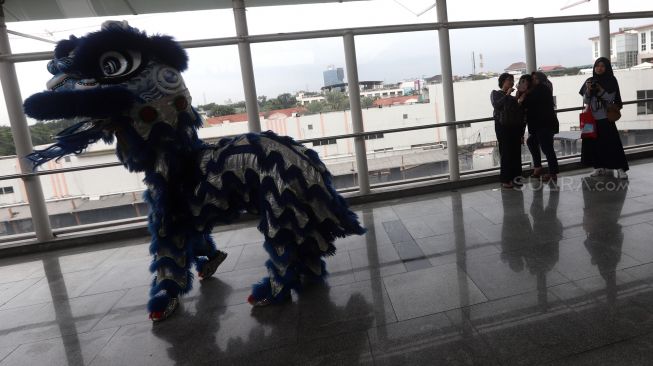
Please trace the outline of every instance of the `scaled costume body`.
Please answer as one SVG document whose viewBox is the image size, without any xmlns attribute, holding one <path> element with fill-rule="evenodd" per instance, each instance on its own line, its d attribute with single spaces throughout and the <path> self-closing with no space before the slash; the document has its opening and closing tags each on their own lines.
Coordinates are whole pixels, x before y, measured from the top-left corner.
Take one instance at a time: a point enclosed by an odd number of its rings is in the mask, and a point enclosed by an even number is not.
<svg viewBox="0 0 653 366">
<path fill-rule="evenodd" d="M 210 234 L 214 225 L 228 223 L 245 211 L 260 214 L 259 229 L 265 237 L 264 247 L 271 257 L 266 264 L 270 276 L 254 286 L 250 302 L 263 305 L 289 300 L 291 289 L 300 289 L 300 279 L 321 280 L 326 274 L 322 257 L 335 254 L 334 239 L 348 235 L 365 233 L 354 213 L 349 210 L 345 201 L 332 187 L 330 174 L 315 152 L 285 137 L 269 132 L 224 138 L 215 144 L 207 144 L 198 138 L 197 131 L 203 121 L 191 106 L 191 98 L 180 74 L 187 66 L 187 54 L 168 36 L 148 36 L 123 22 L 106 22 L 101 31 L 59 42 L 48 68 L 54 76 L 47 84 L 49 90 L 32 96 L 25 101 L 25 113 L 37 119 L 75 119 L 77 123 L 58 134 L 56 143 L 44 150 L 36 151 L 28 156 L 35 166 L 71 153 L 80 153 L 90 144 L 102 139 L 106 142 L 117 140 L 117 156 L 128 170 L 144 173 L 147 186 L 145 198 L 150 205 L 149 226 L 152 237 L 150 249 L 153 259 L 150 270 L 155 274 L 148 310 L 159 314 L 192 288 L 191 266 L 195 264 L 200 274 L 211 275 L 226 254 L 217 251 Z"/>
</svg>

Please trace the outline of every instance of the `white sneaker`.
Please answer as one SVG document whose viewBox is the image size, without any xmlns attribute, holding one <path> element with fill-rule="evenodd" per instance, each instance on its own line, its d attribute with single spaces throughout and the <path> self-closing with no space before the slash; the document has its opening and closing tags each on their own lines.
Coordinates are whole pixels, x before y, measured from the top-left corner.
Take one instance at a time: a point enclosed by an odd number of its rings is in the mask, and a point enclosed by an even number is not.
<svg viewBox="0 0 653 366">
<path fill-rule="evenodd" d="M 622 169 L 618 169 L 617 173 L 617 177 L 620 179 L 628 180 L 628 174 Z"/>
<path fill-rule="evenodd" d="M 590 175 L 590 177 L 597 177 L 604 176 L 605 174 L 605 169 L 601 168 L 597 168 L 599 169 L 595 169 Z"/>
</svg>

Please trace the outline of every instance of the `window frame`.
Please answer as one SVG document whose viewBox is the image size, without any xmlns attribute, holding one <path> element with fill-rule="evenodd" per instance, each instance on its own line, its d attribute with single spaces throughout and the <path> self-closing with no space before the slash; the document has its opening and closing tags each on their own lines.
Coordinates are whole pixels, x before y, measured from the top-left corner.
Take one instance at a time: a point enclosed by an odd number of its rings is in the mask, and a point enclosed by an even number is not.
<svg viewBox="0 0 653 366">
<path fill-rule="evenodd" d="M 644 32 L 640 34 L 641 43 L 640 41 L 641 47 L 640 51 L 646 51 L 646 46 L 647 42 L 646 37 L 647 33 L 645 32 Z"/>
<path fill-rule="evenodd" d="M 637 102 L 637 108 L 636 115 L 640 116 L 645 115 L 653 115 L 653 101 L 646 102 Z M 653 98 L 653 92 L 652 88 L 647 90 L 636 90 L 636 99 L 646 99 Z"/>
</svg>

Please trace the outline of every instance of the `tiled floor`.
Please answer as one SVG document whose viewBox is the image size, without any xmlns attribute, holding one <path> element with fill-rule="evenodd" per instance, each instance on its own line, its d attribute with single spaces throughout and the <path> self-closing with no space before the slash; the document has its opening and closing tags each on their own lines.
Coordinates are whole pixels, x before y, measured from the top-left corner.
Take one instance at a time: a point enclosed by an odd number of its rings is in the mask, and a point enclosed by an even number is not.
<svg viewBox="0 0 653 366">
<path fill-rule="evenodd" d="M 592 180 L 568 174 L 561 179 L 559 190 L 528 183 L 522 190 L 503 191 L 487 186 L 354 207 L 369 230 L 366 235 L 337 241 L 338 253 L 327 261 L 331 274 L 327 285 L 308 289 L 287 305 L 254 310 L 245 302 L 251 285 L 265 275 L 262 239 L 254 227 L 217 233 L 216 240 L 230 255 L 213 279 L 197 283 L 173 318 L 157 325 L 149 322 L 145 309 L 149 281 L 147 238 L 0 260 L 0 365 L 264 365 L 650 365 L 653 361 L 653 181 L 653 162 L 645 161 L 633 166 L 629 184 L 609 179 Z"/>
</svg>

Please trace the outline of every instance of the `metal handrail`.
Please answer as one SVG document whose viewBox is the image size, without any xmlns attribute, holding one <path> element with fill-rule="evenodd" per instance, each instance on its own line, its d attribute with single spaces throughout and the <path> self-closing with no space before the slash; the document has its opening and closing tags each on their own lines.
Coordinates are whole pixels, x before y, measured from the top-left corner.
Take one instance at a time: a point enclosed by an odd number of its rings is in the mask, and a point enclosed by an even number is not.
<svg viewBox="0 0 653 366">
<path fill-rule="evenodd" d="M 321 140 L 328 139 L 340 139 L 362 137 L 383 133 L 393 133 L 434 128 L 476 123 L 494 121 L 493 117 L 481 118 L 450 122 L 422 125 L 364 132 L 329 136 L 299 140 L 296 142 L 303 143 L 310 143 Z M 0 180 L 18 179 L 71 172 L 87 170 L 107 168 L 111 167 L 124 166 L 120 161 L 113 163 L 105 163 L 57 169 L 38 171 L 33 172 L 0 176 Z M 624 101 L 624 105 L 653 101 L 653 98 Z M 573 107 L 554 110 L 559 113 L 582 110 L 582 107 Z"/>
<path fill-rule="evenodd" d="M 240 43 L 260 43 L 325 38 L 342 37 L 346 32 L 355 35 L 370 35 L 394 33 L 403 33 L 421 31 L 431 31 L 443 28 L 454 29 L 484 28 L 491 27 L 516 26 L 530 24 L 549 24 L 598 21 L 603 19 L 616 20 L 626 19 L 653 18 L 653 11 L 639 11 L 637 12 L 625 12 L 601 14 L 576 15 L 549 17 L 487 20 L 473 21 L 460 21 L 441 23 L 437 22 L 433 23 L 408 24 L 360 27 L 280 33 L 232 37 L 215 38 L 180 41 L 181 46 L 185 48 L 193 48 L 236 45 Z M 53 51 L 0 55 L 0 61 L 19 62 L 50 60 L 54 55 Z"/>
</svg>

